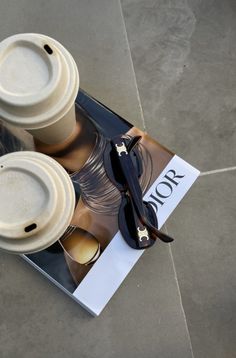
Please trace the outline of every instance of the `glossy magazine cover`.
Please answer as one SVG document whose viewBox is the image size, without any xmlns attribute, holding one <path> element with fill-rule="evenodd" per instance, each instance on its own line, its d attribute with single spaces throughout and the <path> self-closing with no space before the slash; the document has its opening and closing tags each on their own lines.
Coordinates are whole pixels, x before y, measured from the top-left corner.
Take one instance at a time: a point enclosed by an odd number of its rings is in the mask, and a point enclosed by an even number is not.
<svg viewBox="0 0 236 358">
<path fill-rule="evenodd" d="M 94 315 L 99 315 L 108 302 L 144 251 L 132 249 L 124 240 L 118 228 L 118 214 L 121 201 L 121 194 L 106 175 L 105 164 L 107 147 L 111 138 L 122 135 L 125 141 L 136 136 L 142 137 L 135 149 L 132 160 L 140 172 L 139 179 L 144 199 L 152 205 L 160 228 L 184 196 L 196 179 L 199 174 L 197 170 L 153 139 L 146 133 L 138 129 L 84 92 L 81 89 L 76 100 L 77 124 L 80 132 L 79 139 L 74 141 L 67 150 L 54 151 L 51 156 L 59 162 L 69 173 L 74 186 L 77 200 L 71 225 L 61 239 L 49 248 L 40 252 L 22 256 L 27 261 Z M 45 152 L 44 148 L 36 145 L 36 150 Z"/>
</svg>

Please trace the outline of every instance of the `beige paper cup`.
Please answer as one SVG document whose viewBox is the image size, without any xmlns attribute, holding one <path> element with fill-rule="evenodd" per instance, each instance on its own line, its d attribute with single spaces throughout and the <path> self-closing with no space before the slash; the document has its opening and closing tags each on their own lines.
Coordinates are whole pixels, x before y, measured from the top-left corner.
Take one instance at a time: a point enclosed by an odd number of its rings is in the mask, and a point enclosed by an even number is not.
<svg viewBox="0 0 236 358">
<path fill-rule="evenodd" d="M 5 155 L 0 158 L 0 249 L 17 254 L 30 253 L 40 251 L 48 247 L 58 240 L 63 234 L 69 225 L 73 216 L 75 205 L 75 195 L 73 186 L 68 174 L 55 160 L 43 154 L 24 151 L 26 152 L 18 152 Z"/>
<path fill-rule="evenodd" d="M 13 125 L 28 130 L 34 137 L 47 144 L 54 144 L 65 141 L 73 132 L 76 124 L 74 103 L 79 87 L 79 76 L 77 67 L 73 58 L 70 54 L 59 42 L 45 35 L 29 33 L 30 34 L 20 34 L 9 37 L 0 43 L 0 118 Z"/>
</svg>

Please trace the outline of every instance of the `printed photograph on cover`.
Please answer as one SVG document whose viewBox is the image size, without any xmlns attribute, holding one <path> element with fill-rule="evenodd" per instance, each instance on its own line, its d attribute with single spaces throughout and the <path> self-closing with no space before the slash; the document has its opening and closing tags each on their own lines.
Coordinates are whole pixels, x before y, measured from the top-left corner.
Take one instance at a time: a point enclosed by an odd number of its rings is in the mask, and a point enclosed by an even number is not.
<svg viewBox="0 0 236 358">
<path fill-rule="evenodd" d="M 117 171 L 117 165 L 111 155 L 110 139 L 122 136 L 127 149 L 133 138 L 138 138 L 137 143 L 131 150 L 130 154 L 135 171 L 132 175 L 137 175 L 144 195 L 175 154 L 165 148 L 147 134 L 135 127 L 80 89 L 76 102 L 76 113 L 78 130 L 77 135 L 70 145 L 65 148 L 56 147 L 48 149 L 44 144 L 35 142 L 37 151 L 48 154 L 62 165 L 70 175 L 74 186 L 77 199 L 73 218 L 71 224 L 58 242 L 43 251 L 24 256 L 28 261 L 65 290 L 72 294 L 99 259 L 118 231 L 118 216 L 122 195 L 109 177 L 107 166 Z"/>
</svg>

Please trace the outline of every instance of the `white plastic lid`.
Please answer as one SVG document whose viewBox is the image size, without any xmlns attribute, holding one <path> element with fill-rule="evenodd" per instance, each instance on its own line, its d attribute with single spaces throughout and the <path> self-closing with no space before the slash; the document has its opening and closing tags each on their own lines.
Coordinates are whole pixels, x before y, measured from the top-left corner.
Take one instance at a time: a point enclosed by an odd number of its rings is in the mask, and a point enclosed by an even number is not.
<svg viewBox="0 0 236 358">
<path fill-rule="evenodd" d="M 69 176 L 63 168 L 53 159 L 41 153 L 23 151 L 4 155 L 0 159 L 0 249 L 13 253 L 30 253 L 42 250 L 50 246 L 60 238 L 70 223 L 74 212 L 75 204 L 75 195 L 73 186 Z"/>
<path fill-rule="evenodd" d="M 73 58 L 67 50 L 57 41 L 47 36 L 40 34 L 28 33 L 30 34 L 18 34 L 10 37 L 4 40 L 0 43 L 0 117 L 14 125 L 30 130 L 42 128 L 54 123 L 64 116 L 72 106 L 75 100 L 79 86 L 79 76 L 77 67 Z"/>
</svg>

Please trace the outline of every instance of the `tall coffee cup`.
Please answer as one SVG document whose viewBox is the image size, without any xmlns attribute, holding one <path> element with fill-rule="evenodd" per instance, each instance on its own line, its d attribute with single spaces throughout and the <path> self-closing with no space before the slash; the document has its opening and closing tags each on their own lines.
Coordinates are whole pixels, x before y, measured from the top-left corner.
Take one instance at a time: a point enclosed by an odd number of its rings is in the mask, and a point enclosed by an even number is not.
<svg viewBox="0 0 236 358">
<path fill-rule="evenodd" d="M 21 151 L 4 155 L 0 159 L 0 249 L 17 254 L 30 253 L 40 251 L 48 247 L 58 240 L 66 230 L 70 223 L 74 213 L 75 203 L 75 195 L 72 183 L 68 174 L 55 160 L 43 154 L 34 152 Z"/>
<path fill-rule="evenodd" d="M 48 144 L 56 144 L 64 141 L 72 135 L 75 130 L 76 125 L 75 110 L 74 102 L 79 88 L 79 76 L 77 67 L 73 58 L 69 52 L 57 41 L 47 36 L 40 34 L 29 33 L 27 34 L 18 34 L 10 37 L 4 40 L 0 43 L 0 118 L 13 125 L 27 130 L 36 138 L 42 142 Z"/>
</svg>

